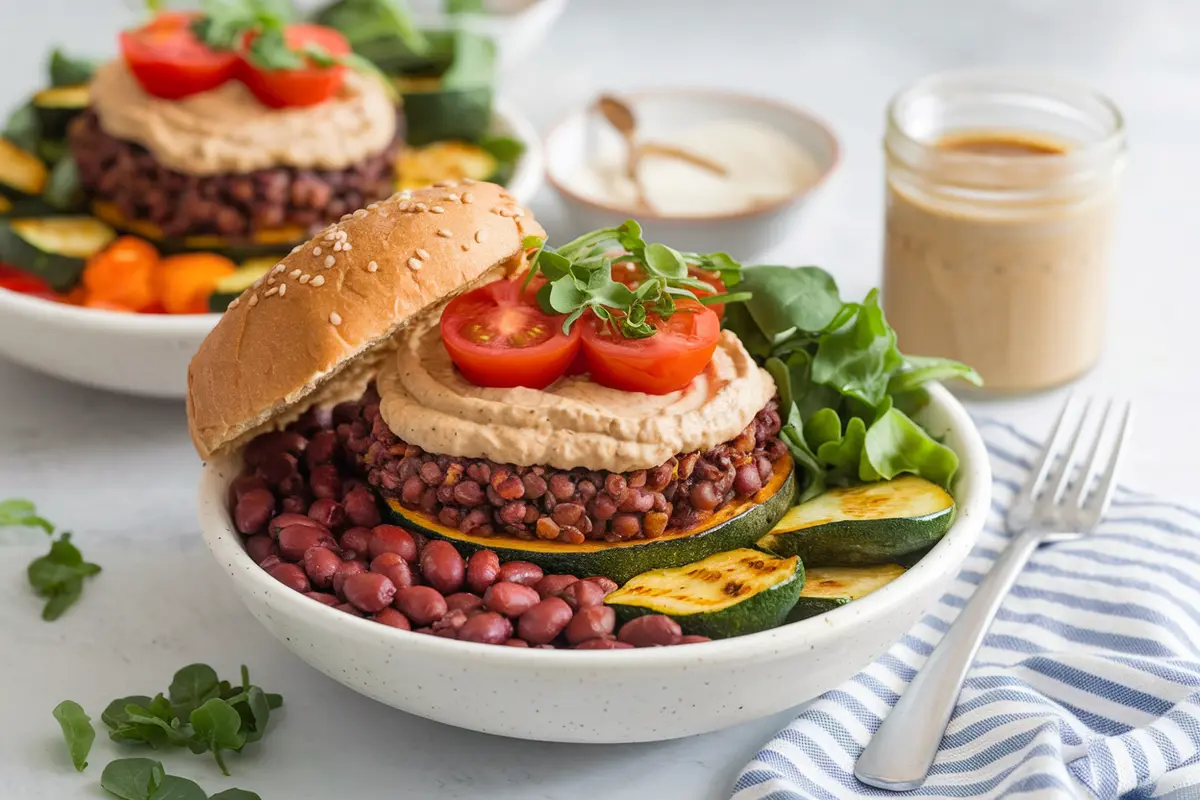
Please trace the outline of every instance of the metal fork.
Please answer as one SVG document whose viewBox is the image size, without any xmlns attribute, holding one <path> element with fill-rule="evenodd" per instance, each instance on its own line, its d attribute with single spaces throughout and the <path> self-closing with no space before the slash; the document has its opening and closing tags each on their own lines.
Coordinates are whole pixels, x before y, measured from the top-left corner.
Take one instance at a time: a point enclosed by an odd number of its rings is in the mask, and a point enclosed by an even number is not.
<svg viewBox="0 0 1200 800">
<path fill-rule="evenodd" d="M 1064 406 L 1049 442 L 1006 517 L 1005 526 L 1014 536 L 981 583 L 858 759 L 854 773 L 859 780 L 874 787 L 897 792 L 921 787 L 933 762 L 970 667 L 1004 598 L 1033 553 L 1041 544 L 1073 540 L 1088 534 L 1098 525 L 1112 498 L 1119 459 L 1128 434 L 1132 407 L 1128 404 L 1115 416 L 1113 401 L 1108 402 L 1093 436 L 1085 467 L 1076 477 L 1075 472 L 1088 443 L 1083 435 L 1092 401 L 1084 401 L 1078 414 L 1074 397 Z M 1105 460 L 1100 446 L 1117 415 L 1116 432 Z M 1068 420 L 1077 417 L 1072 434 Z"/>
</svg>

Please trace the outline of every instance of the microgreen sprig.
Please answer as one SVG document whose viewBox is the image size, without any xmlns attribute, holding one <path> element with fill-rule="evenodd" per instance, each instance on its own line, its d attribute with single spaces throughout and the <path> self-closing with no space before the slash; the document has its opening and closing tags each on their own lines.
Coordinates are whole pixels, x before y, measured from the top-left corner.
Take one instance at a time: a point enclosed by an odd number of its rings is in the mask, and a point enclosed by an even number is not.
<svg viewBox="0 0 1200 800">
<path fill-rule="evenodd" d="M 56 527 L 45 518 L 38 515 L 34 504 L 27 500 L 14 498 L 0 502 L 0 527 L 39 528 L 52 538 L 49 553 L 33 560 L 27 567 L 27 578 L 35 593 L 46 600 L 41 617 L 47 621 L 56 620 L 81 598 L 85 579 L 100 573 L 101 569 L 98 565 L 84 561 L 82 554 L 71 541 L 71 532 L 61 532 L 55 539 Z"/>
<path fill-rule="evenodd" d="M 646 338 L 656 334 L 656 329 L 647 319 L 651 313 L 665 319 L 677 312 L 677 299 L 692 299 L 706 305 L 744 301 L 751 296 L 743 292 L 698 297 L 694 291 L 711 292 L 711 285 L 691 276 L 689 266 L 718 273 L 727 286 L 736 284 L 740 278 L 741 265 L 725 253 L 702 254 L 678 251 L 664 244 L 645 242 L 639 223 L 629 219 L 619 226 L 593 231 L 554 249 L 539 237 L 527 237 L 523 247 L 533 251 L 526 286 L 539 272 L 548 281 L 537 292 L 538 304 L 548 313 L 566 314 L 562 331 L 567 332 L 589 310 L 627 338 Z M 612 266 L 617 262 L 634 264 L 645 275 L 634 289 L 612 278 Z"/>
</svg>

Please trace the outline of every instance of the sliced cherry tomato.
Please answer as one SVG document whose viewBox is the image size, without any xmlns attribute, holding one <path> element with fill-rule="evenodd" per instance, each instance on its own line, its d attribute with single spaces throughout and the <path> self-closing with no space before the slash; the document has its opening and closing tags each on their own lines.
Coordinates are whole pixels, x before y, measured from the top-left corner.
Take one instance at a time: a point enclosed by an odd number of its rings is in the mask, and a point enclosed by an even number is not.
<svg viewBox="0 0 1200 800">
<path fill-rule="evenodd" d="M 723 294 L 728 291 L 726 286 L 720 277 L 719 273 L 703 270 L 692 265 L 688 270 L 691 277 L 706 283 L 712 287 L 712 291 L 707 291 L 696 289 L 691 290 L 698 297 L 705 297 L 717 294 Z M 613 264 L 612 275 L 614 280 L 623 283 L 634 290 L 646 274 L 637 266 L 629 262 L 617 262 Z M 717 315 L 719 319 L 723 319 L 724 304 L 709 305 Z"/>
<path fill-rule="evenodd" d="M 309 61 L 304 69 L 268 70 L 253 62 L 248 54 L 254 36 L 245 39 L 242 61 L 242 80 L 261 103 L 274 108 L 312 106 L 331 98 L 343 84 L 346 67 L 339 65 L 321 67 Z M 283 35 L 289 50 L 300 51 L 309 46 L 319 47 L 331 56 L 338 57 L 350 54 L 351 48 L 345 37 L 338 31 L 324 26 L 311 24 L 296 24 L 288 27 Z"/>
<path fill-rule="evenodd" d="M 166 99 L 179 99 L 216 88 L 234 77 L 239 62 L 237 53 L 212 50 L 193 33 L 191 25 L 201 16 L 195 13 L 166 12 L 160 14 L 142 28 L 121 32 L 120 37 L 121 52 L 129 68 L 143 89 L 149 94 Z"/>
<path fill-rule="evenodd" d="M 444 310 L 440 322 L 441 335 L 447 351 L 457 367 L 470 382 L 483 386 L 544 388 L 562 376 L 579 352 L 581 335 L 580 325 L 576 324 L 568 335 L 562 332 L 563 316 L 547 314 L 537 305 L 535 285 L 523 291 L 523 278 L 494 282 L 461 295 L 450 302 Z"/>
<path fill-rule="evenodd" d="M 686 387 L 710 362 L 720 333 L 720 321 L 713 311 L 694 301 L 684 300 L 677 302 L 677 312 L 665 320 L 651 313 L 647 320 L 658 331 L 652 336 L 641 339 L 625 338 L 609 324 L 590 314 L 583 322 L 582 350 L 587 360 L 591 380 L 602 385 L 626 391 L 637 391 L 649 394 L 666 394 Z"/>
<path fill-rule="evenodd" d="M 23 294 L 41 297 L 45 299 L 57 300 L 58 296 L 53 291 L 48 282 L 38 276 L 0 262 L 0 288 Z"/>
</svg>

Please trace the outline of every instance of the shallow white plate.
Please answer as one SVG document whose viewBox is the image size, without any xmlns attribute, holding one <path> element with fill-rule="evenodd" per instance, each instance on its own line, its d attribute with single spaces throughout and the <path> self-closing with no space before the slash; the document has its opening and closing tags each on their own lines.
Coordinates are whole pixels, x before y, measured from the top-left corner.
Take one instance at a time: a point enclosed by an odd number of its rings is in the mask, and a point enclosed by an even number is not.
<svg viewBox="0 0 1200 800">
<path fill-rule="evenodd" d="M 0 289 L 0 355 L 30 368 L 72 382 L 121 393 L 153 397 L 178 399 L 186 396 L 186 366 L 204 338 L 220 318 L 220 314 L 185 315 L 145 315 L 89 309 L 48 301 Z M 511 107 L 500 103 L 496 104 L 493 132 L 514 137 L 526 144 L 526 149 L 507 186 L 519 204 L 527 204 L 541 188 L 543 177 L 541 144 L 534 126 Z"/>
<path fill-rule="evenodd" d="M 708 643 L 648 649 L 607 651 L 548 651 L 475 644 L 397 630 L 323 606 L 277 582 L 248 558 L 226 507 L 229 483 L 240 470 L 231 459 L 205 465 L 199 489 L 199 519 L 206 543 L 250 611 L 276 637 L 305 662 L 357 692 L 404 711 L 471 730 L 521 738 L 566 742 L 637 742 L 681 737 L 735 725 L 793 707 L 835 686 L 879 657 L 945 592 L 980 532 L 990 504 L 990 470 L 986 448 L 965 409 L 942 387 L 932 387 L 932 402 L 918 418 L 960 455 L 961 467 L 955 488 L 959 516 L 942 541 L 906 574 L 873 594 L 824 615 L 757 634 Z"/>
</svg>

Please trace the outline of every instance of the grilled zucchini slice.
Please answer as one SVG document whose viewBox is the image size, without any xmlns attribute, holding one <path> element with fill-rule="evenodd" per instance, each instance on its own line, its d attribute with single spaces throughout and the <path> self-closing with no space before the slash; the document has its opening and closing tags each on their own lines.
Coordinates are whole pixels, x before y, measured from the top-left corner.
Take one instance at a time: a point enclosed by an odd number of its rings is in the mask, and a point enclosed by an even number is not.
<svg viewBox="0 0 1200 800">
<path fill-rule="evenodd" d="M 87 108 L 90 101 L 90 91 L 87 84 L 54 87 L 42 90 L 33 96 L 33 105 L 38 117 L 42 136 L 49 139 L 62 139 L 66 134 L 69 123 Z"/>
<path fill-rule="evenodd" d="M 9 219 L 0 224 L 0 262 L 6 262 L 42 277 L 58 292 L 67 292 L 77 283 L 88 259 L 108 246 L 116 237 L 114 229 L 99 220 L 86 216 L 63 216 L 59 217 L 37 217 Z"/>
<path fill-rule="evenodd" d="M 12 200 L 39 196 L 44 190 L 48 177 L 48 170 L 42 160 L 34 153 L 24 149 L 7 139 L 0 138 L 0 193 Z"/>
<path fill-rule="evenodd" d="M 826 567 L 807 569 L 805 584 L 797 602 L 786 619 L 789 623 L 822 614 L 849 603 L 883 587 L 904 573 L 905 569 L 896 563 L 863 567 Z"/>
</svg>

